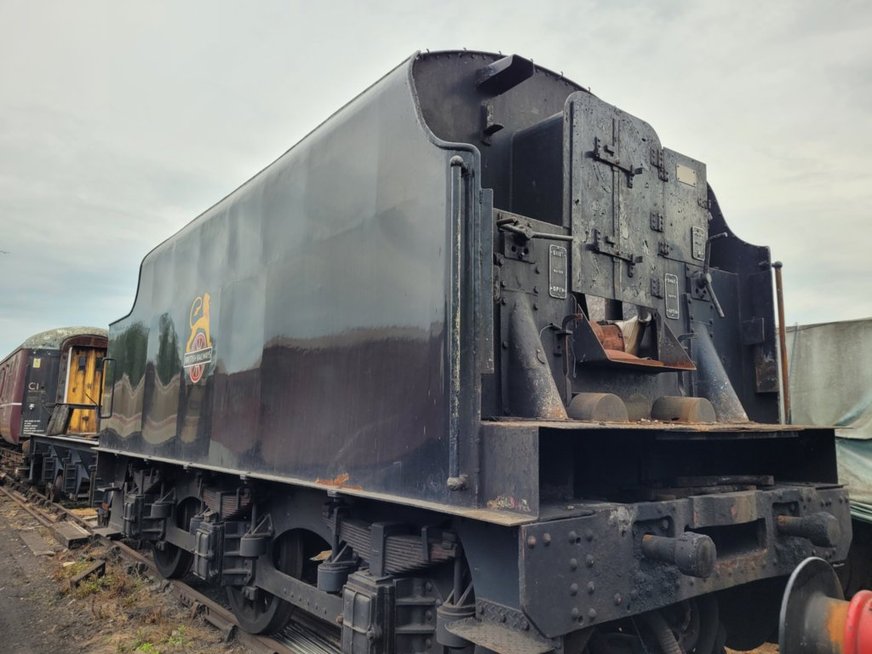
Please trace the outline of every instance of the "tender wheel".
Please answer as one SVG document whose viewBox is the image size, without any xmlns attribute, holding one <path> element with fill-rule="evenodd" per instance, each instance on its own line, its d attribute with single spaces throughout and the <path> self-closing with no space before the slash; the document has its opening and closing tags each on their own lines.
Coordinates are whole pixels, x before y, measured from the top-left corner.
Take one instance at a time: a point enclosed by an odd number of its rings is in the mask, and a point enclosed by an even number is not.
<svg viewBox="0 0 872 654">
<path fill-rule="evenodd" d="M 634 654 L 638 652 L 669 654 L 676 652 L 685 652 L 697 654 L 724 654 L 725 630 L 719 619 L 719 608 L 716 600 L 710 596 L 704 596 L 697 599 L 683 602 L 638 616 L 633 620 L 623 623 L 618 623 L 616 628 L 597 629 L 590 637 L 582 651 L 586 654 Z M 570 646 L 566 652 L 577 652 L 576 647 Z"/>
<path fill-rule="evenodd" d="M 719 614 L 719 606 L 717 600 L 709 594 L 680 604 L 671 624 L 681 647 L 686 651 L 693 651 L 699 654 L 722 654 L 724 648 L 726 633 Z"/>
<path fill-rule="evenodd" d="M 243 587 L 233 586 L 227 586 L 227 592 L 228 602 L 242 629 L 248 633 L 263 634 L 272 634 L 282 629 L 288 621 L 293 611 L 293 605 L 270 594 L 260 589 L 254 589 L 251 598 L 245 596 Z"/>
<path fill-rule="evenodd" d="M 54 502 L 59 502 L 63 497 L 63 488 L 64 482 L 63 473 L 59 472 L 51 484 L 47 485 L 46 492 L 49 501 Z"/>
<path fill-rule="evenodd" d="M 249 587 L 227 586 L 227 595 L 230 606 L 242 629 L 248 633 L 267 634 L 275 633 L 283 628 L 293 613 L 293 605 L 261 589 Z M 317 564 L 311 561 L 312 557 L 330 547 L 322 539 L 313 533 L 301 530 L 293 530 L 281 536 L 272 543 L 272 555 L 274 564 L 277 569 L 289 575 L 315 585 L 317 576 Z"/>
<path fill-rule="evenodd" d="M 153 557 L 156 568 L 161 576 L 167 579 L 180 578 L 186 575 L 190 569 L 193 561 L 193 553 L 166 542 L 154 544 Z M 185 530 L 189 529 L 191 520 L 199 508 L 199 501 L 193 498 L 188 498 L 175 507 L 173 514 L 173 518 L 176 526 Z"/>
</svg>

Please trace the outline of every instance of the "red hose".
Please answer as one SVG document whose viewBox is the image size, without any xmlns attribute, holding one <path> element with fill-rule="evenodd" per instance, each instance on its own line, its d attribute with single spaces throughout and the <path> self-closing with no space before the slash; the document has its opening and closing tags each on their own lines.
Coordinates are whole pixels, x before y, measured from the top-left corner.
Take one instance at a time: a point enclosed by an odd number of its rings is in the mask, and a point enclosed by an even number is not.
<svg viewBox="0 0 872 654">
<path fill-rule="evenodd" d="M 872 591 L 862 590 L 855 594 L 850 603 L 848 609 L 844 635 L 844 654 L 872 654 Z"/>
</svg>

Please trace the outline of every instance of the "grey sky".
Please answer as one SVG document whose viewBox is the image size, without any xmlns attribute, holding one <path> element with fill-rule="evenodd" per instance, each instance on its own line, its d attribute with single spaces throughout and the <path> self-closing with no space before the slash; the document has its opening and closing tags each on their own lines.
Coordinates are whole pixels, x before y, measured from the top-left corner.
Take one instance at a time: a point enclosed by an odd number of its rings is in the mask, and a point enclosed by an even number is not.
<svg viewBox="0 0 872 654">
<path fill-rule="evenodd" d="M 872 195 L 872 3 L 864 1 L 686 2 L 601 1 L 523 2 L 199 2 L 47 2 L 0 0 L 0 251 L 0 316 L 0 357 L 36 331 L 69 324 L 105 325 L 127 313 L 135 295 L 139 262 L 146 252 L 279 155 L 335 110 L 415 50 L 462 47 L 520 53 L 587 86 L 600 97 L 652 123 L 663 144 L 707 163 L 709 179 L 733 230 L 748 241 L 770 245 L 784 263 L 789 324 L 872 316 L 872 295 L 869 291 Z"/>
</svg>

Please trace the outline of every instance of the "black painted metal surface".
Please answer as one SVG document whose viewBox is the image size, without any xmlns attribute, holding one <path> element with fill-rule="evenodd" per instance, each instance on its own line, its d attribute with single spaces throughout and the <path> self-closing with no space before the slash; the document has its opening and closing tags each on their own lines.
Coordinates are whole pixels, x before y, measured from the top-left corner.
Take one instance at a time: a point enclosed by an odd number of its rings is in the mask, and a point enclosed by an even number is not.
<svg viewBox="0 0 872 654">
<path fill-rule="evenodd" d="M 516 416 L 542 420 L 567 420 L 566 407 L 577 393 L 610 393 L 627 405 L 631 419 L 647 418 L 657 398 L 698 394 L 711 400 L 720 422 L 772 418 L 778 413 L 770 367 L 774 342 L 771 300 L 766 300 L 768 251 L 728 237 L 712 239 L 705 165 L 662 147 L 650 126 L 592 96 L 578 85 L 520 59 L 475 52 L 417 55 L 386 76 L 278 160 L 145 257 L 134 309 L 111 327 L 111 356 L 115 359 L 114 414 L 104 425 L 101 448 L 276 479 L 469 509 L 522 514 L 509 500 L 482 495 L 483 472 L 504 469 L 500 453 L 480 447 L 479 417 Z M 638 318 L 646 334 L 632 357 L 613 349 L 602 333 L 608 320 Z M 715 229 L 727 230 L 716 204 L 712 208 Z M 506 482 L 523 489 L 531 481 L 519 476 Z"/>
<path fill-rule="evenodd" d="M 470 52 L 417 54 L 352 101 L 291 150 L 144 258 L 134 309 L 109 330 L 114 413 L 101 434 L 101 467 L 124 491 L 128 515 L 166 480 L 182 503 L 197 497 L 204 479 L 220 488 L 244 487 L 276 534 L 303 527 L 337 548 L 350 547 L 379 580 L 354 579 L 367 615 L 354 616 L 344 633 L 348 651 L 390 651 L 392 640 L 364 643 L 361 634 L 389 624 L 380 602 L 394 592 L 389 573 L 435 567 L 426 534 L 437 527 L 458 535 L 475 592 L 475 619 L 463 614 L 465 638 L 480 644 L 501 642 L 506 630 L 529 632 L 526 642 L 534 650 L 573 632 L 750 582 L 784 576 L 800 558 L 816 552 L 836 562 L 845 556 L 849 531 L 845 493 L 837 487 L 833 431 L 772 424 L 778 415 L 769 249 L 746 244 L 729 231 L 699 162 L 663 147 L 652 127 L 593 96 L 578 85 L 519 57 Z M 191 535 L 226 537 L 218 522 L 175 532 L 173 543 L 187 550 Z M 399 538 L 417 554 L 398 567 L 384 558 L 388 540 Z M 253 582 L 277 597 L 295 593 L 277 574 L 258 573 Z M 320 518 L 329 489 L 336 504 L 358 494 L 378 501 L 351 501 L 331 523 Z M 241 509 L 232 529 L 246 529 Z M 117 497 L 110 520 L 119 523 Z"/>
<path fill-rule="evenodd" d="M 451 284 L 467 284 L 455 274 L 454 245 L 461 242 L 452 232 L 452 212 L 460 213 L 468 230 L 476 182 L 464 169 L 460 187 L 453 185 L 451 156 L 472 162 L 470 147 L 447 148 L 440 145 L 420 122 L 411 87 L 409 61 L 356 99 L 269 167 L 149 254 L 143 262 L 136 302 L 130 314 L 112 325 L 110 352 L 116 363 L 113 417 L 103 423 L 102 448 L 302 480 L 309 483 L 446 500 L 450 439 L 462 417 L 469 435 L 473 396 L 464 393 L 465 408 L 449 407 L 460 361 L 467 357 L 450 335 L 465 326 L 452 325 Z"/>
<path fill-rule="evenodd" d="M 704 594 L 766 578 L 789 574 L 798 563 L 813 554 L 837 561 L 846 557 L 849 539 L 841 539 L 835 547 L 820 547 L 803 538 L 778 538 L 775 517 L 821 501 L 834 503 L 835 518 L 847 537 L 850 532 L 850 517 L 841 491 L 814 492 L 808 489 L 776 488 L 763 492 L 749 491 L 671 501 L 591 507 L 591 515 L 523 526 L 520 531 L 521 605 L 539 629 L 550 636 L 644 612 Z M 710 574 L 687 574 L 672 562 L 646 555 L 642 542 L 646 533 L 674 540 L 681 535 L 703 535 L 711 538 L 718 553 Z"/>
</svg>

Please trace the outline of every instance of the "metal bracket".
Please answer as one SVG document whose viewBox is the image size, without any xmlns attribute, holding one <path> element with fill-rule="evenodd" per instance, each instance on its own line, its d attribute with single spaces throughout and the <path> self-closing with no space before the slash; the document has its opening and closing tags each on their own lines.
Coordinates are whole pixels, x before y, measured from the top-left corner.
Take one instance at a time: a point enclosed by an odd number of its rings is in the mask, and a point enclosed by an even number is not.
<svg viewBox="0 0 872 654">
<path fill-rule="evenodd" d="M 642 255 L 637 255 L 631 252 L 622 250 L 617 246 L 615 238 L 608 235 L 604 235 L 595 227 L 592 231 L 593 241 L 587 246 L 593 251 L 623 260 L 628 263 L 628 276 L 633 278 L 636 265 L 643 262 L 644 258 Z"/>
<path fill-rule="evenodd" d="M 663 284 L 659 277 L 650 277 L 650 294 L 654 297 L 659 298 L 663 298 Z"/>
<path fill-rule="evenodd" d="M 520 219 L 513 216 L 505 216 L 502 212 L 498 212 L 497 227 L 501 230 L 511 232 L 518 239 L 525 242 L 535 239 L 546 239 L 573 242 L 573 235 L 559 234 L 545 232 L 534 231 L 529 223 L 523 224 Z"/>
<path fill-rule="evenodd" d="M 492 102 L 484 102 L 481 106 L 482 115 L 481 138 L 483 144 L 490 145 L 492 136 L 504 128 L 504 125 L 495 118 L 494 106 Z"/>
<path fill-rule="evenodd" d="M 650 164 L 658 170 L 658 178 L 664 182 L 669 180 L 669 173 L 664 162 L 663 150 L 658 148 L 652 148 L 650 151 Z"/>
<path fill-rule="evenodd" d="M 396 533 L 405 533 L 405 529 L 403 525 L 396 523 L 375 522 L 371 526 L 371 545 L 370 568 L 371 574 L 378 579 L 386 574 L 385 567 L 386 541 L 389 536 Z"/>
<path fill-rule="evenodd" d="M 598 137 L 595 137 L 593 156 L 595 160 L 600 161 L 620 170 L 626 174 L 628 188 L 633 188 L 633 181 L 635 176 L 643 173 L 644 169 L 641 165 L 637 166 L 630 164 L 623 164 L 617 154 L 614 144 L 608 144 Z"/>
</svg>

